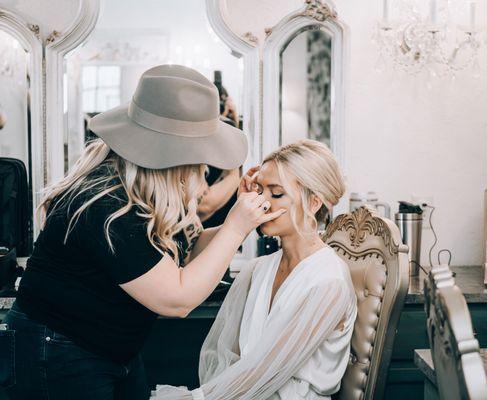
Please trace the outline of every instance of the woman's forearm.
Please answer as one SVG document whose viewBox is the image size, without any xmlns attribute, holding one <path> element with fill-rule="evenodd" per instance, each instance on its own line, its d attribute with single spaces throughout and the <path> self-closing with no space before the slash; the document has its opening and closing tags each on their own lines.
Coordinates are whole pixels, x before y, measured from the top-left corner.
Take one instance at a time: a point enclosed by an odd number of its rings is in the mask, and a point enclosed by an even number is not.
<svg viewBox="0 0 487 400">
<path fill-rule="evenodd" d="M 239 171 L 240 170 L 236 169 L 231 171 L 220 181 L 212 185 L 207 189 L 207 193 L 202 196 L 201 201 L 198 207 L 198 214 L 202 222 L 203 222 L 212 216 L 215 212 L 226 204 L 230 199 L 237 189 L 240 180 Z"/>
<path fill-rule="evenodd" d="M 214 230 L 214 236 L 205 247 L 193 260 L 188 263 L 186 267 L 180 269 L 180 292 L 183 296 L 181 301 L 185 303 L 185 308 L 192 310 L 207 298 L 209 293 L 217 286 L 242 242 L 244 238 L 236 232 L 222 225 Z"/>
<path fill-rule="evenodd" d="M 190 262 L 196 258 L 196 256 L 200 254 L 208 245 L 218 232 L 221 226 L 216 227 L 208 228 L 203 231 L 200 235 L 189 256 L 188 262 Z"/>
</svg>

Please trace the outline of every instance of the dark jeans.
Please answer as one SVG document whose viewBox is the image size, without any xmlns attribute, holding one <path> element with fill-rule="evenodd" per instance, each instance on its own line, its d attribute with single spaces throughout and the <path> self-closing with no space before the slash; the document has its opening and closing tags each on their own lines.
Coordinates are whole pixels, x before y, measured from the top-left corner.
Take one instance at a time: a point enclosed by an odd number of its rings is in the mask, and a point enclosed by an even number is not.
<svg viewBox="0 0 487 400">
<path fill-rule="evenodd" d="M 76 345 L 68 338 L 32 320 L 15 305 L 9 312 L 4 321 L 8 326 L 8 330 L 3 332 L 3 339 L 8 345 L 2 347 L 14 353 L 10 355 L 5 349 L 0 356 L 0 370 L 4 375 L 3 380 L 7 393 L 12 400 L 28 399 L 57 400 L 115 400 L 131 400 L 148 399 L 149 391 L 143 364 L 140 355 L 128 364 L 121 364 L 96 355 Z M 10 381 L 4 377 L 10 368 L 11 374 Z"/>
</svg>

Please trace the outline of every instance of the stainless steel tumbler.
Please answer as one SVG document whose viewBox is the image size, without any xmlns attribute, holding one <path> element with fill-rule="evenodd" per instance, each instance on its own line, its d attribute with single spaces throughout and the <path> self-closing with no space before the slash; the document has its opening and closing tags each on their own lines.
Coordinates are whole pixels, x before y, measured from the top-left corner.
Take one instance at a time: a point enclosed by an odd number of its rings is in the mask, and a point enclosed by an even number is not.
<svg viewBox="0 0 487 400">
<path fill-rule="evenodd" d="M 403 243 L 409 247 L 409 251 L 408 253 L 410 265 L 410 276 L 415 276 L 419 274 L 420 265 L 421 245 L 422 219 L 422 215 L 418 213 L 403 213 L 399 212 L 395 214 L 395 220 L 396 224 L 399 228 L 403 242 Z"/>
</svg>

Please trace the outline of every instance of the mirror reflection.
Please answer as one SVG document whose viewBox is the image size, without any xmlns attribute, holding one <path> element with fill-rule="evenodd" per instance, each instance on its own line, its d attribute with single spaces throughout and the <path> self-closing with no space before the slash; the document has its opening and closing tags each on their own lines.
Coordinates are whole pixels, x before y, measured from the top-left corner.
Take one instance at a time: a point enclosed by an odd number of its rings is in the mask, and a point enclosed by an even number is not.
<svg viewBox="0 0 487 400">
<path fill-rule="evenodd" d="M 297 33 L 282 49 L 280 57 L 280 145 L 284 145 L 303 138 L 310 138 L 330 145 L 331 87 L 331 80 L 332 76 L 331 65 L 332 48 L 330 36 L 317 26 Z"/>
<path fill-rule="evenodd" d="M 220 92 L 222 118 L 231 124 L 241 126 L 242 122 L 241 110 L 243 77 L 243 64 L 217 36 L 210 26 L 206 17 L 205 2 L 198 0 L 168 0 L 161 2 L 146 0 L 136 2 L 125 0 L 101 0 L 100 16 L 95 28 L 85 44 L 71 53 L 66 58 L 65 89 L 65 170 L 72 166 L 80 155 L 86 141 L 92 137 L 86 128 L 88 120 L 96 114 L 129 101 L 142 72 L 157 64 L 180 64 L 196 69 L 216 84 Z"/>
<path fill-rule="evenodd" d="M 17 257 L 26 257 L 30 254 L 31 246 L 32 212 L 32 189 L 30 185 L 32 168 L 31 143 L 30 86 L 30 78 L 28 69 L 29 61 L 29 55 L 18 40 L 9 34 L 0 30 L 0 194 L 1 198 L 0 217 L 0 248 L 15 249 Z M 8 195 L 15 192 L 15 196 Z M 4 284 L 0 281 L 0 287 Z"/>
</svg>

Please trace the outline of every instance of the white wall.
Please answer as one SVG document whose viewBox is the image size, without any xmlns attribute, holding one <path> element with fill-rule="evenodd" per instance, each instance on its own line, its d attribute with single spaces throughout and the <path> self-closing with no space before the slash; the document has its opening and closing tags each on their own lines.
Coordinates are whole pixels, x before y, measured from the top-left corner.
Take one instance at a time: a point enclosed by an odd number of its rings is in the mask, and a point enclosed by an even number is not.
<svg viewBox="0 0 487 400">
<path fill-rule="evenodd" d="M 391 72 L 377 73 L 374 69 L 377 51 L 370 38 L 377 18 L 380 14 L 380 1 L 374 2 L 376 7 L 367 7 L 358 0 L 350 0 L 339 4 L 338 11 L 349 27 L 350 35 L 350 66 L 348 78 L 346 132 L 346 169 L 349 191 L 376 190 L 382 199 L 396 206 L 398 200 L 411 200 L 412 194 L 433 196 L 436 209 L 432 219 L 440 241 L 437 248 L 450 248 L 453 254 L 452 265 L 482 264 L 483 256 L 483 191 L 487 186 L 487 114 L 484 109 L 487 102 L 487 46 L 483 32 L 480 64 L 484 68 L 480 78 L 475 79 L 468 73 L 459 74 L 454 82 L 444 79 L 438 80 L 428 89 L 429 79 Z M 487 1 L 477 1 L 479 25 L 487 27 Z M 431 230 L 424 230 L 422 263 L 426 262 L 426 254 L 433 239 Z"/>
</svg>

